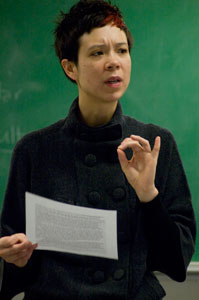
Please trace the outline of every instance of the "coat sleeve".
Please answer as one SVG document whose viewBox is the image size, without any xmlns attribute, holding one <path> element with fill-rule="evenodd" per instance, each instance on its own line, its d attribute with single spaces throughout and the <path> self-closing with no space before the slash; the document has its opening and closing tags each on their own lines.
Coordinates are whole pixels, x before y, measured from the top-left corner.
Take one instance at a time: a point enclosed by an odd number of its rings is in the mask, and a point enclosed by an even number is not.
<svg viewBox="0 0 199 300">
<path fill-rule="evenodd" d="M 10 166 L 10 170 L 7 187 L 6 191 L 2 210 L 1 215 L 1 237 L 11 235 L 17 233 L 25 233 L 25 191 L 29 190 L 30 186 L 30 177 L 31 171 L 30 160 L 28 156 L 28 152 L 22 140 L 16 146 L 13 153 Z M 2 284 L 0 294 L 0 299 L 11 299 L 12 297 L 20 292 L 24 291 L 25 286 L 33 279 L 36 271 L 33 267 L 34 253 L 32 257 L 25 268 L 19 268 L 14 265 L 1 260 L 1 278 Z"/>
<path fill-rule="evenodd" d="M 165 273 L 173 279 L 180 282 L 186 280 L 186 271 L 195 249 L 196 227 L 196 223 L 193 209 L 191 201 L 191 196 L 184 171 L 180 157 L 177 148 L 176 144 L 171 134 L 168 134 L 165 144 L 167 150 L 164 150 L 164 144 L 159 159 L 156 180 L 159 191 L 159 195 L 152 201 L 146 204 L 141 204 L 142 208 L 144 227 L 147 238 L 149 251 L 148 258 L 148 268 L 153 271 L 159 271 Z"/>
</svg>

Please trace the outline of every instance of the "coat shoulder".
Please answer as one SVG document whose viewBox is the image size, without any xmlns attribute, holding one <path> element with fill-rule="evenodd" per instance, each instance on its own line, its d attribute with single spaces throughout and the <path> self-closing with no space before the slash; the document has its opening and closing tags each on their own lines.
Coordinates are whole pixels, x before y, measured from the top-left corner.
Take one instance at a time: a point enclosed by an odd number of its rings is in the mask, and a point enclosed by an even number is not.
<svg viewBox="0 0 199 300">
<path fill-rule="evenodd" d="M 163 139 L 168 141 L 169 140 L 174 141 L 174 138 L 172 133 L 166 128 L 164 128 L 158 125 L 150 123 L 145 123 L 137 120 L 129 116 L 124 115 L 123 117 L 124 131 L 127 132 L 129 133 L 127 134 L 133 134 L 141 136 L 149 140 L 153 139 L 157 136 L 159 136 Z"/>
<path fill-rule="evenodd" d="M 14 149 L 14 152 L 22 150 L 26 148 L 34 147 L 39 144 L 43 142 L 47 142 L 51 140 L 51 141 L 55 139 L 56 140 L 58 136 L 59 138 L 61 131 L 62 133 L 62 128 L 64 124 L 65 120 L 63 119 L 64 120 L 60 120 L 53 124 L 41 129 L 34 131 L 28 133 L 21 138 L 17 143 Z"/>
</svg>

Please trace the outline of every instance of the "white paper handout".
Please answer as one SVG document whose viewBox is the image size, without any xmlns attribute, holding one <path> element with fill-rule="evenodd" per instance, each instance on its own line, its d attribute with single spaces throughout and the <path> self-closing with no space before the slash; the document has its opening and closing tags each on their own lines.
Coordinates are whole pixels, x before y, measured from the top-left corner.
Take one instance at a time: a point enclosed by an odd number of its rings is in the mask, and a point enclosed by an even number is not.
<svg viewBox="0 0 199 300">
<path fill-rule="evenodd" d="M 38 243 L 38 249 L 43 250 L 49 250 L 65 252 L 77 254 L 108 258 L 113 259 L 118 259 L 117 240 L 117 227 L 116 216 L 117 212 L 112 210 L 106 210 L 82 207 L 58 202 L 27 192 L 26 193 L 26 234 L 28 239 L 33 243 Z"/>
</svg>

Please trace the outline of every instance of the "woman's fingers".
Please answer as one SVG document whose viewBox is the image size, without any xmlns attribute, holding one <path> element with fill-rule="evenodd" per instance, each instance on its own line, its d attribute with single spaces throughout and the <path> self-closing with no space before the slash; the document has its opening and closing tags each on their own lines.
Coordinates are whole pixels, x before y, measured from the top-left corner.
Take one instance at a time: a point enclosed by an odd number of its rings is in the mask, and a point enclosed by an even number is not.
<svg viewBox="0 0 199 300">
<path fill-rule="evenodd" d="M 23 267 L 25 266 L 32 255 L 33 252 L 37 246 L 37 244 L 35 244 L 33 245 L 27 249 L 22 251 L 16 255 L 15 256 L 9 257 L 7 261 L 10 260 L 10 262 L 14 264 L 19 267 Z"/>
<path fill-rule="evenodd" d="M 15 234 L 10 236 L 4 237 L 0 239 L 0 257 L 2 257 L 7 262 L 16 264 L 18 266 L 24 266 L 27 262 L 31 256 L 33 251 L 37 248 L 37 244 L 33 244 L 29 241 L 28 240 L 25 234 Z"/>
<path fill-rule="evenodd" d="M 120 162 L 120 164 L 123 170 L 124 172 L 124 170 L 128 165 L 128 161 L 125 154 L 122 150 L 122 149 L 118 147 L 117 151 L 119 160 Z"/>
<path fill-rule="evenodd" d="M 136 141 L 142 145 L 144 151 L 149 152 L 151 152 L 151 147 L 149 141 L 139 136 L 135 135 L 131 135 L 131 139 L 135 141 Z"/>
<path fill-rule="evenodd" d="M 28 253 L 34 250 L 37 246 L 37 244 L 32 245 L 32 243 L 28 241 L 26 242 L 21 244 L 17 244 L 13 245 L 13 247 L 12 248 L 8 248 L 4 249 L 4 254 L 5 254 L 7 258 L 16 256 L 21 257 L 25 256 Z"/>
<path fill-rule="evenodd" d="M 143 150 L 143 148 L 141 144 L 137 141 L 135 141 L 130 138 L 125 138 L 127 139 L 124 139 L 122 143 L 119 145 L 118 149 L 123 150 L 128 149 L 126 148 L 130 148 L 135 151 L 139 151 Z"/>
<path fill-rule="evenodd" d="M 8 237 L 3 237 L 1 240 L 1 249 L 0 251 L 1 255 L 5 253 L 7 253 L 8 256 L 11 255 L 19 253 L 26 250 L 33 245 L 32 244 L 30 241 L 29 242 L 25 236 L 21 238 L 20 233 L 19 235 L 15 235 Z"/>
<path fill-rule="evenodd" d="M 119 147 L 120 149 L 125 150 L 126 148 L 130 148 L 135 151 L 139 151 L 142 150 L 146 152 L 151 152 L 151 147 L 149 141 L 139 136 L 135 135 L 131 135 L 129 138 L 125 138 L 122 142 Z"/>
<path fill-rule="evenodd" d="M 2 237 L 0 240 L 0 249 L 6 248 L 10 248 L 11 247 L 15 244 L 20 241 L 20 236 L 22 235 L 18 234 L 14 234 L 14 235 Z M 22 238 L 21 240 L 23 240 Z"/>
<path fill-rule="evenodd" d="M 128 148 L 130 148 L 134 151 L 138 151 L 136 152 L 143 151 L 148 153 L 152 153 L 152 156 L 156 157 L 159 153 L 161 144 L 161 140 L 159 136 L 156 137 L 155 140 L 153 149 L 151 151 L 151 147 L 149 141 L 139 136 L 133 135 L 131 135 L 130 138 L 125 138 L 122 142 L 118 147 L 118 149 L 123 150 L 123 151 Z"/>
<path fill-rule="evenodd" d="M 161 143 L 161 139 L 158 135 L 155 139 L 154 146 L 152 150 L 151 151 L 151 147 L 149 141 L 139 136 L 133 135 L 131 135 L 131 139 L 137 142 L 141 145 L 143 150 L 147 152 L 151 152 L 155 157 L 159 154 Z M 130 145 L 130 142 L 129 143 Z"/>
<path fill-rule="evenodd" d="M 152 155 L 154 158 L 158 158 L 159 153 L 161 145 L 161 139 L 158 135 L 155 140 L 154 146 L 152 151 Z"/>
</svg>

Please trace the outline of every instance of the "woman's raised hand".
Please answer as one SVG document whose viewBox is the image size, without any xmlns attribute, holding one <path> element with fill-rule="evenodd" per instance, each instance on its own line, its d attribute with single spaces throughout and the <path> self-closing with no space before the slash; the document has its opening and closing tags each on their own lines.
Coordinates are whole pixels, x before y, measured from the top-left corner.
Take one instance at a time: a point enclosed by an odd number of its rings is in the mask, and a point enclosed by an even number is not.
<svg viewBox="0 0 199 300">
<path fill-rule="evenodd" d="M 152 150 L 148 140 L 136 135 L 132 135 L 128 138 L 124 139 L 117 149 L 119 161 L 122 169 L 127 179 L 130 184 L 135 190 L 137 195 L 141 202 L 148 202 L 152 200 L 157 196 L 159 192 L 155 186 L 155 181 L 156 169 L 160 148 L 160 137 L 156 137 L 153 149 Z M 130 160 L 128 160 L 125 154 L 124 150 L 128 148 L 132 148 L 133 154 Z"/>
</svg>

